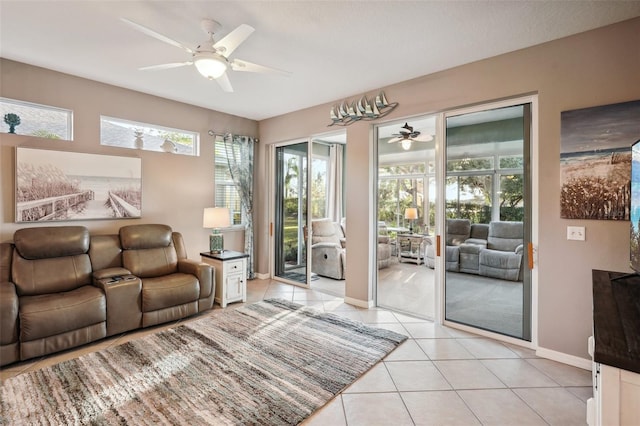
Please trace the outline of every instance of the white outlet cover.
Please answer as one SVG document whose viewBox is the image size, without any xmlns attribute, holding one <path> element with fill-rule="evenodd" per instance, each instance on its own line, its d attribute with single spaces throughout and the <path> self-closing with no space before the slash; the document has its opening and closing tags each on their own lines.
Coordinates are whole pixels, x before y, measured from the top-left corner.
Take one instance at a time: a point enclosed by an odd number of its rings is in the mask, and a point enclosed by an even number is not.
<svg viewBox="0 0 640 426">
<path fill-rule="evenodd" d="M 567 229 L 567 240 L 585 241 L 585 227 L 575 226 L 568 226 Z"/>
</svg>

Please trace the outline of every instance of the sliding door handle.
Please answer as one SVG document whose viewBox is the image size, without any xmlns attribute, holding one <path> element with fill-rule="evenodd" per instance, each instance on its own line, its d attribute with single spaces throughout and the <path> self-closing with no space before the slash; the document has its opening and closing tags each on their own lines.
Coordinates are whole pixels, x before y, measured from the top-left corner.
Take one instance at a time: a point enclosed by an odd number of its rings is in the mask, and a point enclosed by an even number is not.
<svg viewBox="0 0 640 426">
<path fill-rule="evenodd" d="M 442 236 L 438 235 L 436 237 L 436 254 L 439 258 L 440 257 L 441 247 L 441 237 Z"/>
<path fill-rule="evenodd" d="M 533 270 L 534 266 L 534 252 L 533 245 L 530 241 L 527 246 L 528 261 L 528 265 L 530 270 Z"/>
</svg>

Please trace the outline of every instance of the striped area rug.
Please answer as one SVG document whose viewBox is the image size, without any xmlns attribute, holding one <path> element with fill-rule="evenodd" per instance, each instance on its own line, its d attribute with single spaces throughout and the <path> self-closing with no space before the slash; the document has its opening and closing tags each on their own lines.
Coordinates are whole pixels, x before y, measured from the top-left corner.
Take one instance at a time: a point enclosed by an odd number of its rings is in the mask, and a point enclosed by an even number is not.
<svg viewBox="0 0 640 426">
<path fill-rule="evenodd" d="M 340 392 L 406 339 L 403 335 L 376 328 L 279 299 L 268 300 L 225 311 L 126 343 L 8 379 L 2 384 L 0 424 L 84 424 L 293 425 L 298 424 Z"/>
</svg>

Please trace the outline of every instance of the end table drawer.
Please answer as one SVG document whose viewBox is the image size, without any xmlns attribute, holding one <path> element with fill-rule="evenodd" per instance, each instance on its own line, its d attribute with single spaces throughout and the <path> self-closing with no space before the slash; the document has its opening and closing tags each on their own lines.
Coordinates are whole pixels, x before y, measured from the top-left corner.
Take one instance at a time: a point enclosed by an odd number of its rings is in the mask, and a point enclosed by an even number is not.
<svg viewBox="0 0 640 426">
<path fill-rule="evenodd" d="M 239 272 L 243 270 L 243 260 L 238 260 L 236 261 L 228 261 L 223 263 L 224 271 L 226 273 L 228 273 Z"/>
</svg>

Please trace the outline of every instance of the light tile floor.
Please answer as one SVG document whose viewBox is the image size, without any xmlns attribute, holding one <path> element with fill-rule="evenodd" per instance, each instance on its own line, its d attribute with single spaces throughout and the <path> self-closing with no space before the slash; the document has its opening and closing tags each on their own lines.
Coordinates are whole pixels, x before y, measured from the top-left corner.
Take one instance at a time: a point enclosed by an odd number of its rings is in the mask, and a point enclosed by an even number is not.
<svg viewBox="0 0 640 426">
<path fill-rule="evenodd" d="M 492 340 L 423 320 L 381 309 L 364 310 L 343 303 L 342 299 L 316 291 L 303 289 L 265 280 L 251 282 L 250 300 L 255 301 L 270 297 L 279 297 L 407 335 L 409 339 L 304 423 L 308 426 L 345 425 L 351 426 L 398 425 L 586 425 L 586 401 L 591 395 L 591 372 L 537 357 L 532 350 Z"/>
<path fill-rule="evenodd" d="M 341 298 L 268 280 L 250 280 L 248 284 L 248 304 L 271 296 L 285 299 L 408 335 L 409 339 L 305 422 L 305 426 L 446 425 L 586 425 L 586 401 L 591 395 L 591 372 L 538 357 L 531 350 L 503 343 L 382 309 L 361 309 L 344 303 Z M 128 333 L 58 354 L 12 365 L 0 370 L 0 380 L 130 340 L 175 325 L 171 324 Z M 228 310 L 242 305 L 236 303 L 228 305 Z"/>
</svg>

